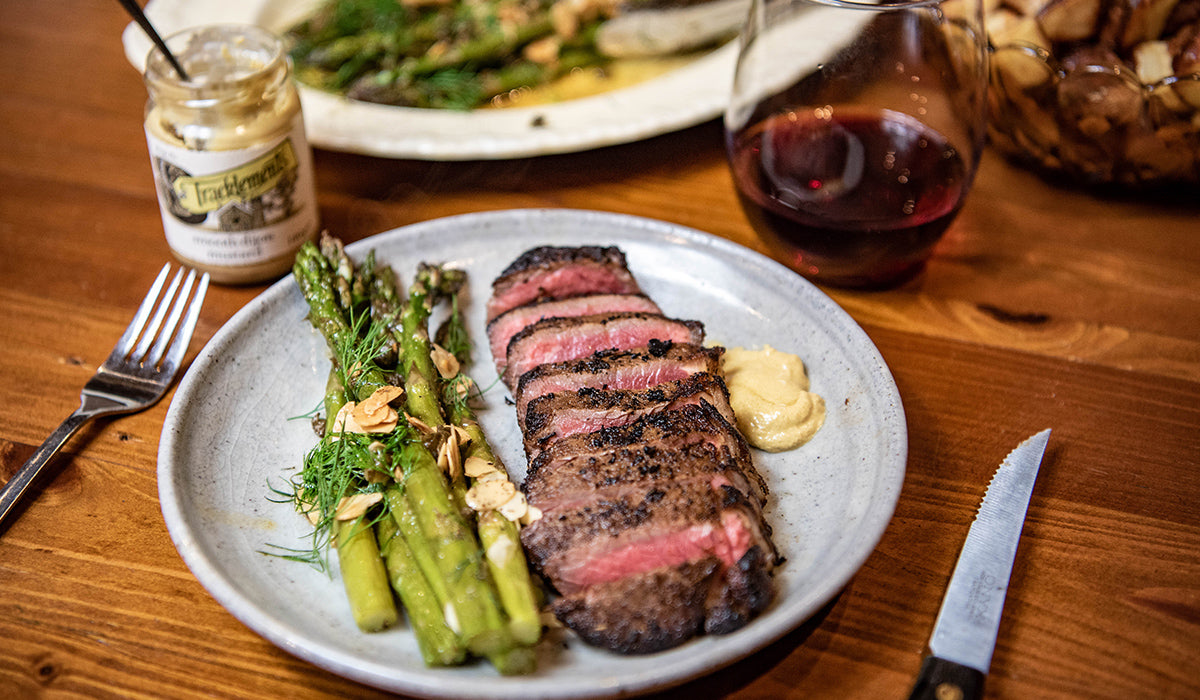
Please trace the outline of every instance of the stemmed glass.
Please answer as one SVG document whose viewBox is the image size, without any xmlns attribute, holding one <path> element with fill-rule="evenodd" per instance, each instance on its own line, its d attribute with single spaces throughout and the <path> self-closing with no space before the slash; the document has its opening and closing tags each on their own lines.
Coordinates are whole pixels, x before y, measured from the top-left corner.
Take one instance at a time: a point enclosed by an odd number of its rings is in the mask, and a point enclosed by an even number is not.
<svg viewBox="0 0 1200 700">
<path fill-rule="evenodd" d="M 733 177 L 745 215 L 776 257 L 810 279 L 838 286 L 877 287 L 897 284 L 918 273 L 960 208 L 972 184 L 986 135 L 987 50 L 981 0 L 925 0 L 882 2 L 863 0 L 755 0 L 743 31 L 731 99 L 725 115 L 726 148 Z"/>
</svg>

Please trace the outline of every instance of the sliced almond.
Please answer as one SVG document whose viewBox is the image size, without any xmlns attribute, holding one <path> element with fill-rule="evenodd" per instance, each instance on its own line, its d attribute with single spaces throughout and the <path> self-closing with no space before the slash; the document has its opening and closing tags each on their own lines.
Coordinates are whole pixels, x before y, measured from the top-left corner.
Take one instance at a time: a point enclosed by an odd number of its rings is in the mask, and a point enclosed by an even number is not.
<svg viewBox="0 0 1200 700">
<path fill-rule="evenodd" d="M 478 478 L 489 473 L 494 473 L 498 471 L 496 464 L 477 456 L 470 456 L 464 460 L 463 467 L 464 474 L 468 477 L 473 478 Z"/>
<path fill-rule="evenodd" d="M 341 499 L 335 511 L 335 520 L 344 521 L 352 520 L 363 515 L 372 506 L 382 500 L 383 494 L 379 492 L 364 494 L 355 494 Z"/>
<path fill-rule="evenodd" d="M 441 377 L 445 380 L 451 379 L 459 373 L 460 369 L 460 364 L 455 356 L 437 343 L 431 343 L 431 358 Z"/>
<path fill-rule="evenodd" d="M 495 481 L 507 481 L 508 477 L 506 473 L 497 469 L 495 470 L 486 472 L 475 479 L 480 482 Z"/>
<path fill-rule="evenodd" d="M 509 480 L 489 480 L 487 481 L 478 481 L 468 489 L 465 499 L 468 506 L 477 512 L 495 510 L 506 504 L 517 492 L 516 488 Z"/>
<path fill-rule="evenodd" d="M 528 504 L 526 498 L 522 492 L 516 491 L 512 498 L 499 507 L 500 514 L 510 521 L 518 521 L 524 516 L 528 509 Z"/>
<path fill-rule="evenodd" d="M 459 425 L 451 425 L 451 431 L 456 435 L 457 442 L 461 451 L 465 451 L 472 441 L 470 433 Z"/>
<path fill-rule="evenodd" d="M 532 505 L 528 505 L 526 512 L 520 519 L 520 525 L 529 525 L 534 522 L 541 519 L 543 516 L 542 510 L 537 507 Z"/>
<path fill-rule="evenodd" d="M 404 392 L 402 387 L 386 385 L 378 388 L 372 393 L 372 395 L 360 403 L 366 413 L 373 414 L 378 412 L 397 399 L 403 396 Z"/>
<path fill-rule="evenodd" d="M 456 433 L 450 431 L 438 450 L 438 464 L 451 480 L 459 478 L 463 473 L 463 464 Z"/>
<path fill-rule="evenodd" d="M 405 419 L 408 424 L 424 435 L 433 435 L 436 431 L 436 430 L 417 417 L 405 413 Z"/>
<path fill-rule="evenodd" d="M 318 525 L 322 518 L 320 509 L 317 504 L 301 499 L 296 502 L 297 511 L 303 516 L 314 526 Z"/>
</svg>

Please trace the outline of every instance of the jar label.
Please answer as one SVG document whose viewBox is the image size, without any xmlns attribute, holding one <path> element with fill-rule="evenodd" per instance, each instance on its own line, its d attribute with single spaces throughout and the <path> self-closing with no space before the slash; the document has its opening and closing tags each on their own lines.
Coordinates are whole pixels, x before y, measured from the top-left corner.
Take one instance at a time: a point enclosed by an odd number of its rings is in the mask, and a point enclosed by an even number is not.
<svg viewBox="0 0 1200 700">
<path fill-rule="evenodd" d="M 282 138 L 243 149 L 214 151 L 192 150 L 161 140 L 147 129 L 147 140 L 167 241 L 176 254 L 200 265 L 229 267 L 254 265 L 288 255 L 317 231 L 317 211 L 310 153 L 304 133 L 302 118 L 295 119 L 291 131 Z"/>
</svg>

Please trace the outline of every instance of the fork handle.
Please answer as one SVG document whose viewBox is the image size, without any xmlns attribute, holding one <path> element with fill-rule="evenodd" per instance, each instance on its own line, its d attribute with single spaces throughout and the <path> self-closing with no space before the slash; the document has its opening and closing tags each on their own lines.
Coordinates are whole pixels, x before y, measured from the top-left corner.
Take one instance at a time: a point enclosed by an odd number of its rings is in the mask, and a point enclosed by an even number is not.
<svg viewBox="0 0 1200 700">
<path fill-rule="evenodd" d="M 9 481 L 0 488 L 0 526 L 4 523 L 13 508 L 35 480 L 45 466 L 75 432 L 95 416 L 76 409 L 62 424 L 58 426 Z"/>
</svg>

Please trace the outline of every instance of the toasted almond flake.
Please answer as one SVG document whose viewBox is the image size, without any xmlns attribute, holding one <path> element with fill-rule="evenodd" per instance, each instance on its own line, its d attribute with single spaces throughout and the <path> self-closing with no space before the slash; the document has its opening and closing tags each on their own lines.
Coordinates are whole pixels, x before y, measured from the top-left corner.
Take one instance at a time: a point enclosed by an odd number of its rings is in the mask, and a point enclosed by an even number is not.
<svg viewBox="0 0 1200 700">
<path fill-rule="evenodd" d="M 376 492 L 367 494 L 355 494 L 341 499 L 335 511 L 335 519 L 339 521 L 345 521 L 354 519 L 362 515 L 373 505 L 381 501 L 383 497 L 382 493 Z"/>
<path fill-rule="evenodd" d="M 390 403 L 403 396 L 404 392 L 402 387 L 386 385 L 378 388 L 366 399 L 362 403 L 368 413 L 375 413 Z"/>
<path fill-rule="evenodd" d="M 455 356 L 437 343 L 431 343 L 431 358 L 441 377 L 445 380 L 451 379 L 459 373 L 460 369 L 460 364 Z"/>
<path fill-rule="evenodd" d="M 465 499 L 468 506 L 473 510 L 480 512 L 497 509 L 509 501 L 517 491 L 515 487 L 509 480 L 490 480 L 488 481 L 478 481 L 468 489 Z"/>
<path fill-rule="evenodd" d="M 334 419 L 332 429 L 333 434 L 344 432 L 351 433 L 361 433 L 365 432 L 353 418 L 352 414 L 355 407 L 355 402 L 346 402 L 339 410 Z"/>
<path fill-rule="evenodd" d="M 320 510 L 316 504 L 302 500 L 298 500 L 296 504 L 297 511 L 307 519 L 311 525 L 316 526 L 321 521 L 321 514 Z"/>
<path fill-rule="evenodd" d="M 451 432 L 449 438 L 442 442 L 438 450 L 438 457 L 437 461 L 439 466 L 442 470 L 452 480 L 456 479 L 462 475 L 462 465 L 461 454 Z"/>
<path fill-rule="evenodd" d="M 515 548 L 514 542 L 509 537 L 503 537 L 496 540 L 486 549 L 485 554 L 488 560 L 498 566 L 504 566 L 512 555 Z"/>
<path fill-rule="evenodd" d="M 490 472 L 497 472 L 497 467 L 495 463 L 474 455 L 468 457 L 464 460 L 463 467 L 464 473 L 467 477 L 474 478 L 478 478 Z"/>
<path fill-rule="evenodd" d="M 498 481 L 507 481 L 508 477 L 506 473 L 498 470 L 494 470 L 485 473 L 478 477 L 477 476 L 477 481 L 481 482 Z"/>
<path fill-rule="evenodd" d="M 433 435 L 436 431 L 422 420 L 405 412 L 405 419 L 408 424 L 416 429 L 424 435 Z"/>
<path fill-rule="evenodd" d="M 455 435 L 460 451 L 465 451 L 472 441 L 470 434 L 463 428 L 457 425 L 452 425 L 451 430 Z"/>
<path fill-rule="evenodd" d="M 500 514 L 510 521 L 517 521 L 524 516 L 528 509 L 528 503 L 523 493 L 517 491 L 509 500 L 499 507 Z"/>
<path fill-rule="evenodd" d="M 477 389 L 473 379 L 465 375 L 460 374 L 450 385 L 459 400 L 467 401 L 473 398 L 478 397 L 480 393 Z"/>
<path fill-rule="evenodd" d="M 543 516 L 543 512 L 537 507 L 532 505 L 528 505 L 526 513 L 521 518 L 519 522 L 522 525 L 529 525 L 534 522 L 541 519 Z"/>
<path fill-rule="evenodd" d="M 386 472 L 375 469 L 366 469 L 364 475 L 367 482 L 373 484 L 383 483 L 389 480 L 389 476 Z"/>
</svg>

